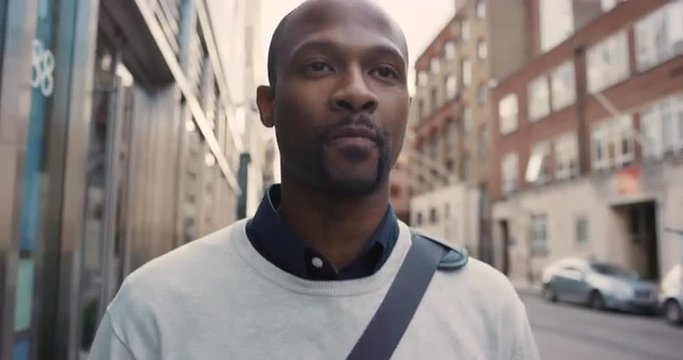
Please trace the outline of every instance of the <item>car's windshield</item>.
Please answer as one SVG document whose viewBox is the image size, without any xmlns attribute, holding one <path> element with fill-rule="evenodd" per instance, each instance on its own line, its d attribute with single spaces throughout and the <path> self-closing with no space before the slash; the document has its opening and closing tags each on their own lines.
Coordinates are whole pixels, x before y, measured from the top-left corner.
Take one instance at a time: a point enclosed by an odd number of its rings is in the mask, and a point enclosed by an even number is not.
<svg viewBox="0 0 683 360">
<path fill-rule="evenodd" d="M 600 274 L 633 279 L 638 279 L 639 277 L 638 273 L 634 271 L 625 269 L 616 265 L 612 264 L 602 263 L 592 263 L 591 266 L 592 269 Z"/>
</svg>

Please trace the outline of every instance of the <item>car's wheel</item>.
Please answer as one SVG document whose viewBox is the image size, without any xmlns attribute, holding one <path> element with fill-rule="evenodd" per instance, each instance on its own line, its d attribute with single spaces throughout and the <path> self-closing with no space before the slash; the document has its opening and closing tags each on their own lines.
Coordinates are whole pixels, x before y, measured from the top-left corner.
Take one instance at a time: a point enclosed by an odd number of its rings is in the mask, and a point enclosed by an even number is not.
<svg viewBox="0 0 683 360">
<path fill-rule="evenodd" d="M 590 293 L 588 305 L 595 310 L 602 310 L 604 307 L 604 299 L 600 292 L 596 290 L 595 290 Z"/>
<path fill-rule="evenodd" d="M 554 289 L 551 284 L 544 284 L 543 288 L 542 289 L 542 295 L 545 300 L 552 302 L 556 302 L 558 299 L 557 300 L 557 295 Z"/>
<path fill-rule="evenodd" d="M 674 325 L 679 325 L 683 324 L 683 311 L 679 303 L 673 299 L 669 299 L 664 306 L 664 313 L 666 320 L 670 323 Z"/>
</svg>

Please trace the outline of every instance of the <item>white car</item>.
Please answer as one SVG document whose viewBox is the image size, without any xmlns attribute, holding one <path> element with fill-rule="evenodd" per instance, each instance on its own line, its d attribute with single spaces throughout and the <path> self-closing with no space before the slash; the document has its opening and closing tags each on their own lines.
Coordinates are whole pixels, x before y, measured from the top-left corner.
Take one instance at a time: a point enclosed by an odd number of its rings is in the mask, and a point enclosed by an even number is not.
<svg viewBox="0 0 683 360">
<path fill-rule="evenodd" d="M 683 279 L 681 265 L 676 265 L 670 270 L 662 280 L 659 300 L 662 311 L 668 322 L 675 325 L 683 325 Z"/>
</svg>

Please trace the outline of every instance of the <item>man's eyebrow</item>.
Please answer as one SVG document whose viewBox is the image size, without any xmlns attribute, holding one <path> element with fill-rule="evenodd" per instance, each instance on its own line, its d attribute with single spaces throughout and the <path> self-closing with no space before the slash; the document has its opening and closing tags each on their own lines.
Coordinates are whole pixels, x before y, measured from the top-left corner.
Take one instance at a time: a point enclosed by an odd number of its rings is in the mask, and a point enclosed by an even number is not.
<svg viewBox="0 0 683 360">
<path fill-rule="evenodd" d="M 294 58 L 299 54 L 308 51 L 319 51 L 333 53 L 335 54 L 342 53 L 341 47 L 333 41 L 329 40 L 309 40 L 311 41 L 306 41 L 300 44 L 293 49 L 290 54 L 290 58 Z M 407 60 L 403 54 L 396 48 L 385 44 L 378 44 L 372 46 L 365 51 L 375 56 L 384 56 L 391 57 L 406 64 L 407 64 Z"/>
</svg>

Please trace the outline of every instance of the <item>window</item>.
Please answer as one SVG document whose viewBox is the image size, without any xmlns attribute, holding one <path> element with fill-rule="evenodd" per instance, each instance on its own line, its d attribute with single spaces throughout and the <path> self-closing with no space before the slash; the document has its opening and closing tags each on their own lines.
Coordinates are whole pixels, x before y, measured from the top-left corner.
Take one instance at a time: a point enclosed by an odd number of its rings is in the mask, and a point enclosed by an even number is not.
<svg viewBox="0 0 683 360">
<path fill-rule="evenodd" d="M 455 58 L 456 54 L 456 50 L 455 45 L 453 41 L 447 41 L 444 46 L 445 58 L 449 60 L 451 60 Z"/>
<path fill-rule="evenodd" d="M 468 60 L 462 60 L 461 67 L 462 65 L 462 70 L 461 68 L 462 74 L 462 81 L 464 86 L 468 86 L 471 84 L 472 78 L 472 71 L 471 62 Z"/>
<path fill-rule="evenodd" d="M 541 0 L 539 6 L 540 43 L 542 52 L 546 52 L 553 48 L 569 37 L 574 31 L 573 0 Z"/>
<path fill-rule="evenodd" d="M 460 24 L 461 38 L 464 40 L 469 40 L 471 36 L 471 32 L 469 20 L 463 19 Z"/>
<path fill-rule="evenodd" d="M 439 72 L 440 70 L 440 62 L 438 58 L 432 58 L 430 61 L 430 69 L 431 73 L 435 74 Z"/>
<path fill-rule="evenodd" d="M 592 168 L 596 170 L 607 168 L 611 166 L 622 166 L 630 164 L 634 159 L 633 131 L 632 124 L 632 117 L 624 115 L 614 119 L 604 121 L 594 126 L 591 132 Z"/>
<path fill-rule="evenodd" d="M 480 39 L 477 44 L 477 55 L 479 59 L 485 59 L 487 58 L 488 50 L 486 42 L 482 39 Z"/>
<path fill-rule="evenodd" d="M 683 150 L 683 93 L 663 99 L 657 102 L 644 109 L 640 114 L 640 120 L 641 132 L 644 138 L 643 149 L 643 157 L 647 159 L 660 159 L 665 153 L 679 152 Z"/>
<path fill-rule="evenodd" d="M 608 132 L 605 125 L 595 126 L 591 133 L 592 164 L 593 169 L 595 170 L 607 168 L 609 166 L 608 149 L 609 145 Z"/>
<path fill-rule="evenodd" d="M 525 176 L 526 182 L 532 184 L 544 184 L 553 179 L 550 170 L 550 146 L 546 143 L 539 143 L 532 147 L 527 165 Z"/>
<path fill-rule="evenodd" d="M 589 238 L 588 220 L 585 216 L 581 216 L 576 218 L 575 224 L 575 228 L 576 238 L 575 236 L 576 245 L 584 245 L 588 242 Z"/>
<path fill-rule="evenodd" d="M 622 31 L 607 38 L 588 50 L 587 55 L 588 88 L 590 93 L 598 92 L 615 84 L 625 79 L 629 74 L 629 67 L 628 48 L 626 32 Z"/>
<path fill-rule="evenodd" d="M 636 23 L 635 28 L 636 63 L 639 71 L 644 71 L 665 61 L 679 54 L 683 54 L 683 19 L 683 1 L 672 1 Z"/>
<path fill-rule="evenodd" d="M 528 87 L 528 95 L 529 117 L 530 121 L 535 121 L 548 115 L 550 110 L 549 101 L 549 96 L 548 81 L 546 76 L 540 76 L 531 82 Z"/>
<path fill-rule="evenodd" d="M 575 81 L 575 73 L 573 61 L 568 61 L 558 67 L 552 71 L 551 75 L 552 107 L 553 111 L 557 111 L 565 107 L 574 103 L 576 98 Z"/>
<path fill-rule="evenodd" d="M 505 194 L 509 194 L 517 190 L 518 186 L 518 157 L 516 153 L 511 153 L 505 155 L 502 160 L 501 166 L 502 180 L 502 192 Z"/>
<path fill-rule="evenodd" d="M 478 151 L 479 159 L 483 161 L 487 160 L 489 152 L 490 145 L 489 134 L 488 128 L 482 128 L 479 133 L 478 146 Z"/>
<path fill-rule="evenodd" d="M 476 14 L 479 19 L 482 19 L 486 17 L 486 4 L 484 0 L 480 0 L 477 2 L 476 9 Z"/>
<path fill-rule="evenodd" d="M 478 89 L 477 92 L 477 99 L 479 104 L 481 105 L 485 105 L 488 101 L 488 87 L 484 84 L 480 84 Z"/>
<path fill-rule="evenodd" d="M 462 121 L 463 123 L 463 132 L 464 134 L 468 134 L 471 132 L 473 125 L 472 111 L 471 107 L 467 106 L 463 109 Z"/>
<path fill-rule="evenodd" d="M 430 100 L 431 110 L 430 108 L 431 113 L 434 113 L 438 108 L 438 89 L 435 87 L 434 86 L 431 90 L 430 96 Z"/>
<path fill-rule="evenodd" d="M 563 136 L 556 141 L 554 149 L 555 161 L 555 177 L 559 180 L 567 179 L 578 175 L 578 146 L 576 134 L 569 134 L 564 136 Z"/>
<path fill-rule="evenodd" d="M 603 12 L 607 12 L 611 10 L 619 4 L 619 2 L 624 1 L 622 0 L 601 0 L 601 7 Z"/>
<path fill-rule="evenodd" d="M 417 76 L 418 82 L 418 86 L 426 86 L 428 82 L 428 76 L 425 70 L 418 72 L 418 78 Z"/>
<path fill-rule="evenodd" d="M 508 134 L 515 130 L 516 130 L 518 122 L 518 109 L 517 96 L 514 94 L 508 94 L 501 99 L 498 105 L 498 109 L 500 126 L 500 133 L 503 135 Z"/>
<path fill-rule="evenodd" d="M 421 212 L 417 212 L 416 217 L 416 218 L 415 222 L 417 226 L 423 225 L 422 224 L 423 220 Z"/>
<path fill-rule="evenodd" d="M 431 224 L 436 224 L 438 221 L 438 217 L 437 212 L 435 208 L 431 208 L 430 211 L 430 218 L 429 220 Z"/>
<path fill-rule="evenodd" d="M 546 215 L 535 215 L 531 217 L 530 224 L 530 235 L 531 251 L 532 255 L 537 256 L 546 256 L 548 251 L 547 246 L 547 219 Z"/>
<path fill-rule="evenodd" d="M 455 76 L 451 74 L 446 77 L 446 89 L 447 97 L 449 100 L 455 98 L 457 93 L 457 80 Z"/>
<path fill-rule="evenodd" d="M 418 117 L 424 117 L 426 116 L 424 106 L 424 101 L 421 99 L 420 98 L 417 102 L 418 110 L 417 108 L 418 113 Z"/>
</svg>

